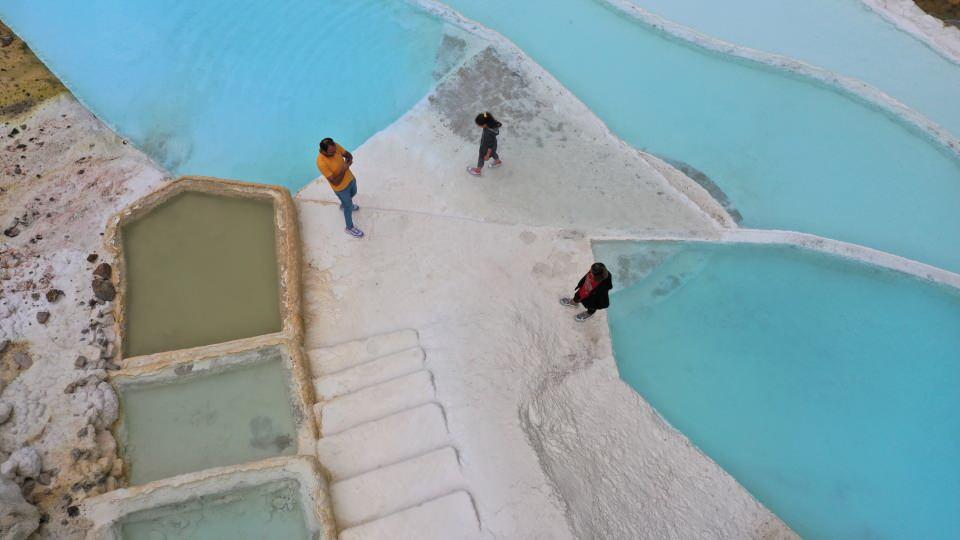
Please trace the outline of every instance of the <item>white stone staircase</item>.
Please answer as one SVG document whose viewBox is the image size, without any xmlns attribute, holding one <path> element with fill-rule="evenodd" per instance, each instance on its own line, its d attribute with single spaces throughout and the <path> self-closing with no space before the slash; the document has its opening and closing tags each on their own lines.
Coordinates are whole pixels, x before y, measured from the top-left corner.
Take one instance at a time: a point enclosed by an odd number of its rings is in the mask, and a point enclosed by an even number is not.
<svg viewBox="0 0 960 540">
<path fill-rule="evenodd" d="M 426 540 L 468 539 L 480 537 L 479 523 L 473 501 L 460 470 L 459 456 L 451 443 L 443 407 L 436 399 L 432 373 L 425 367 L 425 355 L 415 330 L 404 330 L 330 347 L 312 350 L 308 353 L 317 402 L 314 406 L 321 438 L 317 441 L 317 457 L 331 476 L 330 495 L 341 540 L 413 539 Z"/>
</svg>

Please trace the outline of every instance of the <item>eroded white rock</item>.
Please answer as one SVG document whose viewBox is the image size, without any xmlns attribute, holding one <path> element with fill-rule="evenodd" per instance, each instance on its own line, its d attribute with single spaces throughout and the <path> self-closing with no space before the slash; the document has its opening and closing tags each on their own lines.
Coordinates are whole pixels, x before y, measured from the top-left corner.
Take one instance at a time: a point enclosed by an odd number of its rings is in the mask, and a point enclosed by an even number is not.
<svg viewBox="0 0 960 540">
<path fill-rule="evenodd" d="M 0 476 L 10 479 L 21 478 L 36 478 L 40 473 L 42 469 L 42 462 L 39 453 L 32 446 L 25 446 L 13 452 L 10 456 L 0 467 Z"/>
<path fill-rule="evenodd" d="M 0 402 L 0 425 L 4 424 L 9 420 L 11 416 L 13 411 L 13 407 L 10 403 L 4 402 Z M 0 390 L 2 390 L 1 386 Z"/>
<path fill-rule="evenodd" d="M 0 538 L 7 540 L 23 540 L 30 536 L 39 526 L 40 512 L 23 498 L 19 486 L 12 480 L 0 477 Z"/>
<path fill-rule="evenodd" d="M 112 386 L 104 380 L 94 384 L 86 384 L 77 388 L 75 394 L 83 403 L 82 408 L 88 424 L 98 429 L 105 429 L 118 419 L 119 413 L 119 400 Z"/>
</svg>

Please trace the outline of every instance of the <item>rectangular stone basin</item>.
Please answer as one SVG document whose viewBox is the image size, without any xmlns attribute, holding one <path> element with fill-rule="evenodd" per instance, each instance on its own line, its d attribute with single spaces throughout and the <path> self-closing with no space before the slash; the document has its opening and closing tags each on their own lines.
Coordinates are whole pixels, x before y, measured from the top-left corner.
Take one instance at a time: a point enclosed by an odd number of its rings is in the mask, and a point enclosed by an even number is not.
<svg viewBox="0 0 960 540">
<path fill-rule="evenodd" d="M 174 364 L 136 376 L 118 376 L 114 378 L 121 400 L 121 420 L 116 430 L 130 485 L 137 485 L 185 473 L 297 453 L 300 440 L 309 439 L 310 428 L 304 418 L 305 405 L 292 376 L 292 362 L 286 347 L 275 345 L 196 361 Z"/>
<path fill-rule="evenodd" d="M 217 540 L 276 539 L 332 540 L 337 537 L 330 507 L 327 487 L 318 463 L 311 455 L 272 458 L 254 463 L 207 470 L 156 482 L 146 486 L 119 489 L 81 502 L 82 518 L 92 525 L 85 537 L 89 540 L 190 539 Z"/>
<path fill-rule="evenodd" d="M 132 513 L 121 519 L 117 525 L 122 539 L 131 540 L 161 538 L 167 539 L 186 538 L 217 540 L 252 539 L 310 539 L 304 517 L 303 506 L 296 480 L 281 480 L 275 482 L 192 498 L 182 502 Z"/>
<path fill-rule="evenodd" d="M 218 343 L 281 331 L 282 326 L 274 202 L 270 197 L 230 196 L 183 190 L 123 225 L 121 234 L 124 265 L 124 282 L 125 323 L 123 341 L 124 356 L 130 357 Z"/>
</svg>

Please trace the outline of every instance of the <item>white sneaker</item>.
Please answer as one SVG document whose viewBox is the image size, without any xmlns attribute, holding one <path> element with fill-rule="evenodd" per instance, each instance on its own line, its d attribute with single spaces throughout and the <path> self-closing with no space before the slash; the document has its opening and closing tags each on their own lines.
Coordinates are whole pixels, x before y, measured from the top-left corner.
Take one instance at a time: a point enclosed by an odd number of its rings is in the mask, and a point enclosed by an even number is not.
<svg viewBox="0 0 960 540">
<path fill-rule="evenodd" d="M 595 314 L 584 311 L 575 316 L 575 320 L 578 322 L 583 322 L 592 317 Z"/>
<path fill-rule="evenodd" d="M 355 227 L 351 228 L 345 228 L 345 232 L 350 235 L 356 238 L 362 238 L 364 235 L 363 231 L 357 228 L 358 227 Z"/>
</svg>

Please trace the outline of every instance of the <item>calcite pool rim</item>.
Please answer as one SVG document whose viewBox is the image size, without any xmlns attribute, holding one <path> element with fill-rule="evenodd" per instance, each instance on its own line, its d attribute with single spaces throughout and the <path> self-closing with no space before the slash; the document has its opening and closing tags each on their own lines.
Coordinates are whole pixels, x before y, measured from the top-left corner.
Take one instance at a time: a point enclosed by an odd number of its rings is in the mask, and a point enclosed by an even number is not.
<svg viewBox="0 0 960 540">
<path fill-rule="evenodd" d="M 194 356 L 203 355 L 206 350 L 230 343 L 244 343 L 252 337 L 182 349 L 177 349 L 136 356 L 126 357 L 123 345 L 127 323 L 125 266 L 122 233 L 123 226 L 144 216 L 160 205 L 185 192 L 193 192 L 233 198 L 247 198 L 272 201 L 274 206 L 275 241 L 278 266 L 281 328 L 279 332 L 267 335 L 284 337 L 294 342 L 303 342 L 303 327 L 301 298 L 300 239 L 296 208 L 290 193 L 285 187 L 200 176 L 185 176 L 172 181 L 121 210 L 109 220 L 105 237 L 105 244 L 115 262 L 111 278 L 116 289 L 115 308 L 115 330 L 121 344 L 117 352 L 119 365 L 126 367 L 162 362 L 171 353 L 182 351 L 192 351 Z"/>
</svg>

